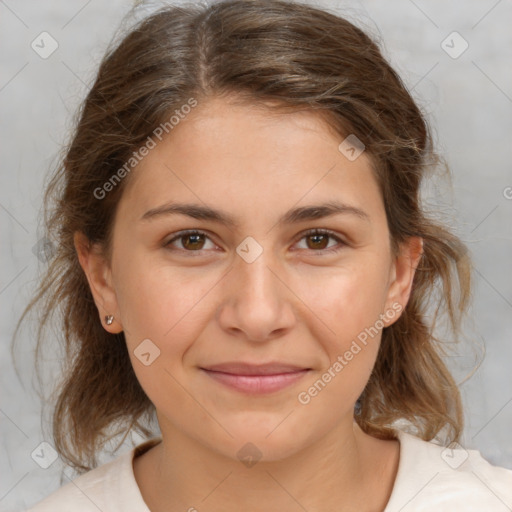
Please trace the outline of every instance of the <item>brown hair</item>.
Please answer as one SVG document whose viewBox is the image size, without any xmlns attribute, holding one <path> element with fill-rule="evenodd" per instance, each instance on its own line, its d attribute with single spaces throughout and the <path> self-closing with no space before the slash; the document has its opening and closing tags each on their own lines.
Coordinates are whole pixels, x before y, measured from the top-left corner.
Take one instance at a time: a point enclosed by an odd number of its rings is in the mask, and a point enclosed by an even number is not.
<svg viewBox="0 0 512 512">
<path fill-rule="evenodd" d="M 365 432 L 380 438 L 393 438 L 391 426 L 398 419 L 408 420 L 424 440 L 431 440 L 446 427 L 448 441 L 459 441 L 463 420 L 459 389 L 441 358 L 444 348 L 432 333 L 438 313 L 446 312 L 454 337 L 458 337 L 462 313 L 467 309 L 470 290 L 470 265 L 465 247 L 454 234 L 427 217 L 420 202 L 420 186 L 429 166 L 436 161 L 428 124 L 398 75 L 384 59 L 377 45 L 355 25 L 325 10 L 293 2 L 262 0 L 228 0 L 211 4 L 167 7 L 140 21 L 117 46 L 108 51 L 102 61 L 95 81 L 81 109 L 73 136 L 44 196 L 47 237 L 56 241 L 56 251 L 34 297 L 25 310 L 17 326 L 36 303 L 42 303 L 43 314 L 38 327 L 36 360 L 47 323 L 55 312 L 60 311 L 65 351 L 64 376 L 53 416 L 54 444 L 63 458 L 81 472 L 97 464 L 95 455 L 114 435 L 134 429 L 149 435 L 148 422 L 155 410 L 136 379 L 122 334 L 112 335 L 103 329 L 85 275 L 79 264 L 73 241 L 74 232 L 83 232 L 91 243 L 99 243 L 109 256 L 114 213 L 129 175 L 119 182 L 100 201 L 95 194 L 123 166 L 160 124 L 192 96 L 200 103 L 214 96 L 233 96 L 248 104 L 265 106 L 275 112 L 314 110 L 342 137 L 354 133 L 365 145 L 383 196 L 394 251 L 408 237 L 418 236 L 424 239 L 423 253 L 415 276 L 410 300 L 399 320 L 383 331 L 381 346 L 374 370 L 359 400 L 354 418 Z M 428 322 L 427 309 L 434 305 L 434 321 Z"/>
</svg>

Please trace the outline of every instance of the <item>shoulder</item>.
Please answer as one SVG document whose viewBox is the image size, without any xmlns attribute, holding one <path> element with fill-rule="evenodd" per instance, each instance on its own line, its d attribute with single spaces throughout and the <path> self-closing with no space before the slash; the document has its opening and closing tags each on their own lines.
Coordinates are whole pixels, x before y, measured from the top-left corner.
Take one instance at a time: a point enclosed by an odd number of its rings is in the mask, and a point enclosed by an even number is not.
<svg viewBox="0 0 512 512">
<path fill-rule="evenodd" d="M 130 512 L 150 512 L 144 502 L 134 476 L 132 463 L 134 456 L 156 444 L 159 440 L 153 439 L 138 446 L 129 452 L 122 455 L 110 462 L 88 472 L 67 483 L 55 492 L 32 507 L 27 512 L 94 512 L 99 510 L 113 512 L 117 511 Z"/>
<path fill-rule="evenodd" d="M 462 510 L 466 512 L 475 511 L 510 511 L 512 504 L 512 470 L 492 465 L 482 456 L 478 450 L 466 449 L 460 446 L 449 448 L 431 442 L 427 442 L 406 432 L 398 431 L 401 449 L 399 466 L 393 490 L 385 512 L 394 512 L 399 510 L 403 512 L 444 511 Z"/>
</svg>

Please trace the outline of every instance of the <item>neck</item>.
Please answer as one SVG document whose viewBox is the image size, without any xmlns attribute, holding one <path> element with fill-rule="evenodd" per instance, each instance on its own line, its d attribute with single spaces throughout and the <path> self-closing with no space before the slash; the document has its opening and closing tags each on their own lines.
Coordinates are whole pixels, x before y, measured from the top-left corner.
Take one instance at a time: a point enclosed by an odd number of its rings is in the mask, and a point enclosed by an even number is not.
<svg viewBox="0 0 512 512">
<path fill-rule="evenodd" d="M 227 512 L 244 509 L 249 505 L 252 511 L 285 510 L 298 509 L 315 510 L 324 509 L 331 510 L 340 509 L 347 510 L 384 509 L 391 492 L 398 463 L 397 442 L 381 441 L 364 434 L 355 422 L 350 421 L 343 424 L 301 450 L 283 459 L 268 461 L 262 459 L 251 465 L 212 450 L 169 425 L 161 425 L 163 441 L 134 462 L 135 476 L 145 500 L 152 512 L 167 510 L 199 510 L 204 507 L 213 512 Z M 375 504 L 368 509 L 371 500 Z"/>
</svg>

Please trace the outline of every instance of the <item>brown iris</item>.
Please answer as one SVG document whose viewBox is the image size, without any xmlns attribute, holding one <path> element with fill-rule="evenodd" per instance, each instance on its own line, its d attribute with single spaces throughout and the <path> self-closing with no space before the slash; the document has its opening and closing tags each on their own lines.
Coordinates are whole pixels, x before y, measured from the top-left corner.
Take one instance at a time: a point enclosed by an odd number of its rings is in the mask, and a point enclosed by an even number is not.
<svg viewBox="0 0 512 512">
<path fill-rule="evenodd" d="M 187 249 L 191 249 L 202 250 L 202 244 L 204 244 L 204 234 L 186 234 L 181 237 L 183 246 Z"/>
<path fill-rule="evenodd" d="M 321 249 L 319 250 L 325 249 L 328 243 L 329 235 L 325 234 L 312 234 L 307 236 L 308 241 L 310 240 L 314 240 L 313 244 L 314 244 L 312 248 L 308 242 L 308 247 L 312 249 Z"/>
</svg>

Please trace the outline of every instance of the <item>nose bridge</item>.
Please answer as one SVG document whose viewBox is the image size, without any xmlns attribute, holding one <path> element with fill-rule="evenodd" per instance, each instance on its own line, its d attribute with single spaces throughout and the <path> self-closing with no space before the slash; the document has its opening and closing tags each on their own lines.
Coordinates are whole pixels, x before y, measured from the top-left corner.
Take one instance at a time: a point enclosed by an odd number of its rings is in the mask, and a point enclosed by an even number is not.
<svg viewBox="0 0 512 512">
<path fill-rule="evenodd" d="M 240 296 L 247 297 L 252 300 L 267 301 L 270 299 L 276 299 L 279 292 L 276 288 L 276 277 L 270 269 L 273 265 L 269 253 L 271 251 L 267 251 L 258 256 L 253 262 L 248 262 L 241 258 L 235 265 L 235 271 L 239 279 L 240 286 L 245 287 L 245 289 L 240 290 Z"/>
<path fill-rule="evenodd" d="M 262 341 L 268 338 L 272 332 L 290 326 L 293 320 L 293 316 L 286 288 L 275 274 L 277 266 L 271 248 L 265 248 L 255 240 L 249 237 L 237 247 L 237 253 L 233 268 L 230 275 L 229 297 L 225 297 L 225 303 L 220 317 L 224 328 L 242 330 L 249 339 Z"/>
<path fill-rule="evenodd" d="M 269 274 L 268 266 L 272 266 L 274 262 L 273 254 L 269 239 L 264 240 L 259 236 L 259 241 L 251 236 L 246 236 L 239 244 L 236 248 L 237 255 L 235 259 L 235 272 L 244 280 L 265 285 L 262 281 L 269 277 L 265 274 Z"/>
</svg>

